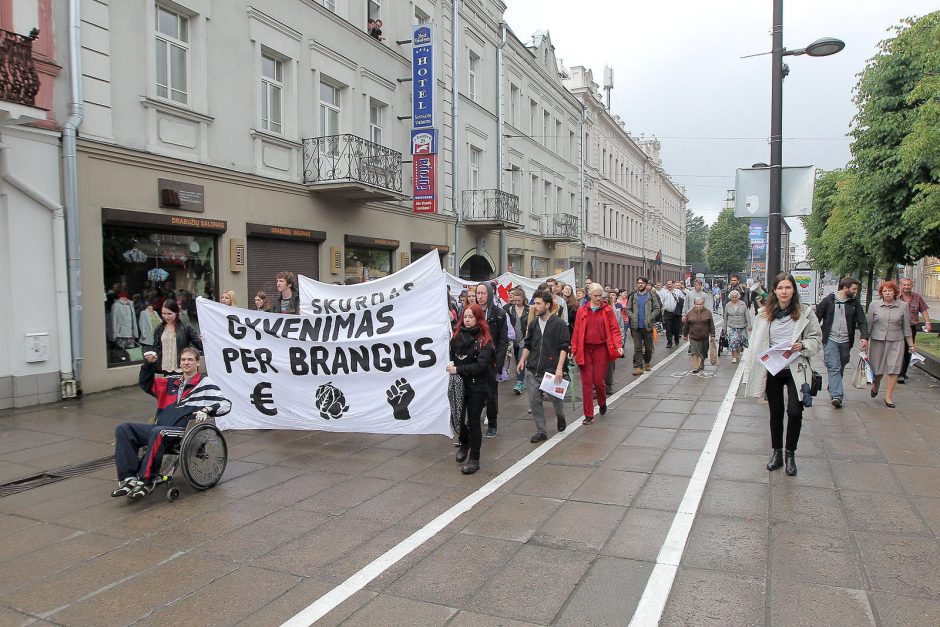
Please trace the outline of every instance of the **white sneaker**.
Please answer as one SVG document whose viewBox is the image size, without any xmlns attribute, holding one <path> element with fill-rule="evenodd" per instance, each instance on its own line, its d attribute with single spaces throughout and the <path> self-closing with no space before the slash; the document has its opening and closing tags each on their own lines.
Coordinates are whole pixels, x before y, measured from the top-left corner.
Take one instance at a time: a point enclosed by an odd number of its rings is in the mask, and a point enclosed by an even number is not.
<svg viewBox="0 0 940 627">
<path fill-rule="evenodd" d="M 732 363 L 737 363 L 737 358 L 732 357 L 731 362 Z"/>
</svg>

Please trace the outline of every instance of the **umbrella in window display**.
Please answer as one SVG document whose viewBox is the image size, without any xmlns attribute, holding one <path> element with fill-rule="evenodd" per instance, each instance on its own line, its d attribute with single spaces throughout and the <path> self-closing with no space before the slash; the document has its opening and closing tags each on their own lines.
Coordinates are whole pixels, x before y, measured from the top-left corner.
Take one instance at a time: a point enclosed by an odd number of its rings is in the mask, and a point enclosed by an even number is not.
<svg viewBox="0 0 940 627">
<path fill-rule="evenodd" d="M 138 248 L 135 247 L 123 252 L 122 255 L 125 261 L 129 263 L 145 263 L 148 257 L 147 254 Z"/>
<path fill-rule="evenodd" d="M 165 281 L 170 277 L 169 272 L 159 267 L 156 267 L 148 271 L 147 275 L 149 280 L 153 282 L 161 282 Z"/>
</svg>

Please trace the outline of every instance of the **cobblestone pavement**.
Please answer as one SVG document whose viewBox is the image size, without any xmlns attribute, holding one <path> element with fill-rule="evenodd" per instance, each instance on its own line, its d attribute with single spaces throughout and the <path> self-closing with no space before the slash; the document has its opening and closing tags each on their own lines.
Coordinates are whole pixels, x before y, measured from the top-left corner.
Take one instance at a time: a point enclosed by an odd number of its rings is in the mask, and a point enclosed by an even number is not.
<svg viewBox="0 0 940 627">
<path fill-rule="evenodd" d="M 182 499 L 170 504 L 157 492 L 138 504 L 110 498 L 114 469 L 108 468 L 0 498 L 0 624 L 220 624 L 275 625 L 288 619 L 536 448 L 528 439 L 535 431 L 523 399 L 501 385 L 500 436 L 484 440 L 481 473 L 461 476 L 448 438 L 276 431 L 228 432 L 229 464 L 221 484 L 201 494 L 184 487 Z M 899 387 L 894 411 L 860 390 L 848 390 L 845 408 L 831 408 L 824 390 L 807 413 L 798 453 L 799 475 L 792 479 L 763 469 L 769 450 L 766 405 L 738 397 L 729 419 L 663 615 L 662 624 L 770 625 L 940 625 L 940 385 L 917 370 L 908 385 Z M 632 617 L 735 371 L 726 354 L 708 377 L 685 375 L 689 362 L 683 353 L 619 399 L 595 425 L 578 428 L 539 460 L 327 614 L 320 624 L 415 625 L 626 624 Z M 151 399 L 134 388 L 88 396 L 82 401 L 0 413 L 0 484 L 112 454 L 114 424 L 151 413 Z M 618 367 L 616 391 L 634 380 L 628 359 Z M 654 364 L 671 355 L 660 339 Z"/>
</svg>

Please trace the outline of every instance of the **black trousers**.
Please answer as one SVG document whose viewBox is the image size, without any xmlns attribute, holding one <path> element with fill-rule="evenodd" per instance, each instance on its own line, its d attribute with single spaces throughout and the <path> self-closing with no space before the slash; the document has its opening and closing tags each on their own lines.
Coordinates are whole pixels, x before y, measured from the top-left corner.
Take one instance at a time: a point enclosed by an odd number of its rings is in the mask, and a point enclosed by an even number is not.
<svg viewBox="0 0 940 627">
<path fill-rule="evenodd" d="M 668 314 L 663 316 L 663 324 L 668 345 L 678 345 L 680 341 L 681 329 L 681 317 L 672 314 Z"/>
<path fill-rule="evenodd" d="M 909 347 L 906 341 L 903 344 L 904 354 L 903 361 L 899 377 L 904 377 L 906 378 L 910 360 L 910 355 L 911 355 Z M 917 325 L 911 325 L 912 337 L 912 343 L 913 343 L 917 333 Z"/>
<path fill-rule="evenodd" d="M 783 421 L 785 412 L 787 417 L 786 438 L 786 449 L 792 451 L 796 450 L 801 429 L 803 413 L 803 407 L 797 387 L 789 368 L 785 368 L 775 376 L 767 375 L 765 391 L 769 406 L 772 449 L 784 448 L 784 428 Z M 786 405 L 784 405 L 784 388 L 787 393 Z"/>
<path fill-rule="evenodd" d="M 475 391 L 468 391 L 465 397 L 465 412 L 461 420 L 459 435 L 459 441 L 462 447 L 469 447 L 469 459 L 479 460 L 482 441 L 482 433 L 481 418 L 483 409 L 487 402 L 487 393 Z"/>
<path fill-rule="evenodd" d="M 497 428 L 498 412 L 498 381 L 494 378 L 488 382 L 488 393 L 485 403 L 487 415 L 488 427 Z"/>
</svg>

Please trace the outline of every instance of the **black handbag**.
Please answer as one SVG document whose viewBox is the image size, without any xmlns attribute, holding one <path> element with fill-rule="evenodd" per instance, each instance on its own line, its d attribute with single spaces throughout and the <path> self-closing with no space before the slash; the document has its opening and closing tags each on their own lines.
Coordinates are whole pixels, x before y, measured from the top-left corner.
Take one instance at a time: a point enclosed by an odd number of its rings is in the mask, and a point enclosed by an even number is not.
<svg viewBox="0 0 940 627">
<path fill-rule="evenodd" d="M 816 396 L 822 388 L 823 382 L 822 375 L 816 371 L 812 371 L 811 380 L 811 391 L 810 389 L 811 396 Z"/>
</svg>

